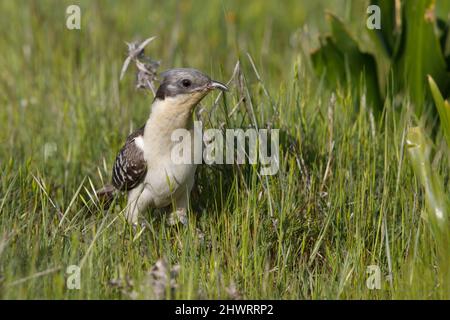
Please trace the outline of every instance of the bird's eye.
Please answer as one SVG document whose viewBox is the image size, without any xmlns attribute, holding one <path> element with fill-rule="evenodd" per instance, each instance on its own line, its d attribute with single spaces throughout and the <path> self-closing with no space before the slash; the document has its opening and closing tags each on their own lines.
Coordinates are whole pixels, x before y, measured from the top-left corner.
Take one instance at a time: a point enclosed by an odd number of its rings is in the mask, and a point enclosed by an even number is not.
<svg viewBox="0 0 450 320">
<path fill-rule="evenodd" d="M 188 79 L 183 79 L 182 81 L 182 85 L 187 88 L 188 87 L 191 85 L 191 81 Z"/>
</svg>

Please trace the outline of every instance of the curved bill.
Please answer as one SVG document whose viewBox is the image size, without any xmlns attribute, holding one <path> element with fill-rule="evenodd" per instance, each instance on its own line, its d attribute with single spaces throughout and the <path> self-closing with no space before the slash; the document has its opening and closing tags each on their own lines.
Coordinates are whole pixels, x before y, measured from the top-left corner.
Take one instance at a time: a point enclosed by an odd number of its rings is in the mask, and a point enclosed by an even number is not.
<svg viewBox="0 0 450 320">
<path fill-rule="evenodd" d="M 220 82 L 212 80 L 211 81 L 209 85 L 209 88 L 212 89 L 218 89 L 224 91 L 228 91 L 228 87 L 224 84 Z"/>
</svg>

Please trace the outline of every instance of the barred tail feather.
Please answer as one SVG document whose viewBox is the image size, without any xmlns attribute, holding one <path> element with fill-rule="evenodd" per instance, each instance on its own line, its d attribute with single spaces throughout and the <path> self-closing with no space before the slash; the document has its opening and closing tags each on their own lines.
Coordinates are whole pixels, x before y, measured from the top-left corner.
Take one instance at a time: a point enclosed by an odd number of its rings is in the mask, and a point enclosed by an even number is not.
<svg viewBox="0 0 450 320">
<path fill-rule="evenodd" d="M 108 208 L 112 201 L 115 195 L 117 190 L 113 185 L 109 184 L 108 184 L 96 191 L 96 193 L 97 197 L 101 203 L 103 203 L 105 208 Z"/>
</svg>

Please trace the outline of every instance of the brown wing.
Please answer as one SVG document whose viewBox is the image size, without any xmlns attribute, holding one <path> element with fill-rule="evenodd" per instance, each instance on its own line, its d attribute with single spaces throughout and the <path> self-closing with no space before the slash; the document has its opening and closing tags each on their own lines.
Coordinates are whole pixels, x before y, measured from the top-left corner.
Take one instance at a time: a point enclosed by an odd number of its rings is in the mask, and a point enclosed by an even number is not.
<svg viewBox="0 0 450 320">
<path fill-rule="evenodd" d="M 116 158 L 112 174 L 112 183 L 117 190 L 126 191 L 132 189 L 142 182 L 147 171 L 147 164 L 144 158 L 143 151 L 135 144 L 135 139 L 143 136 L 144 130 L 144 126 L 128 136 L 125 144 L 119 152 Z"/>
</svg>

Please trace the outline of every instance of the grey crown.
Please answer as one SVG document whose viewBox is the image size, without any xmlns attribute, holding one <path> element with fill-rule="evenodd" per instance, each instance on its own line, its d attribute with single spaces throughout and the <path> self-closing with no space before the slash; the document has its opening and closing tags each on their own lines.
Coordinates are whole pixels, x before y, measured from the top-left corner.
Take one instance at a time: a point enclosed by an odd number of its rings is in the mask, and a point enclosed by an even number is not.
<svg viewBox="0 0 450 320">
<path fill-rule="evenodd" d="M 176 68 L 164 72 L 160 75 L 161 79 L 161 83 L 158 89 L 156 94 L 156 98 L 163 99 L 166 97 L 170 97 L 175 96 L 178 94 L 189 93 L 195 91 L 204 89 L 211 83 L 211 79 L 203 73 L 195 69 L 189 68 Z"/>
</svg>

